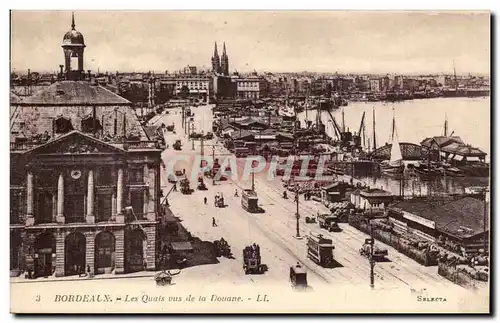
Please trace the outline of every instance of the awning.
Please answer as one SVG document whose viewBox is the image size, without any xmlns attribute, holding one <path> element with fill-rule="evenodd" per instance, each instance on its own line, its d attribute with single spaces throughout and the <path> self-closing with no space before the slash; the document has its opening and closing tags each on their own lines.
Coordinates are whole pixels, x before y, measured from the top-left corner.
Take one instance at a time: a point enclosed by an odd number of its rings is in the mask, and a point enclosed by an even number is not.
<svg viewBox="0 0 500 323">
<path fill-rule="evenodd" d="M 171 242 L 172 249 L 175 251 L 192 251 L 193 249 L 192 244 L 189 242 Z"/>
</svg>

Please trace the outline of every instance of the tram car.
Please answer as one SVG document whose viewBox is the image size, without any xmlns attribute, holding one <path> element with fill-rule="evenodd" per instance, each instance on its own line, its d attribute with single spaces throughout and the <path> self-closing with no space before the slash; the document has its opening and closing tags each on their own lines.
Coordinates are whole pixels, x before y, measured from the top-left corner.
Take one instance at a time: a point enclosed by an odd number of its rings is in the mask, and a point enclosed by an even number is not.
<svg viewBox="0 0 500 323">
<path fill-rule="evenodd" d="M 244 189 L 242 193 L 241 202 L 242 208 L 251 213 L 255 213 L 259 212 L 258 201 L 257 193 L 255 191 L 248 189 Z"/>
<path fill-rule="evenodd" d="M 323 267 L 328 267 L 334 264 L 333 252 L 334 247 L 335 248 L 331 239 L 324 238 L 321 234 L 316 235 L 314 234 L 309 234 L 307 238 L 307 256 L 313 261 L 317 264 Z"/>
</svg>

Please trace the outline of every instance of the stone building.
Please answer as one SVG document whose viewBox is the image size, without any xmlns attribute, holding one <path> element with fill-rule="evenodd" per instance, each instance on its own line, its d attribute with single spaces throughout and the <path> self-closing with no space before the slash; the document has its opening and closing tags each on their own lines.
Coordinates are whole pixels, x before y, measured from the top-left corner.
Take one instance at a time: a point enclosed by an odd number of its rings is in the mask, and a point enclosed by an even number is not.
<svg viewBox="0 0 500 323">
<path fill-rule="evenodd" d="M 156 268 L 157 240 L 157 228 L 160 212 L 160 167 L 162 147 L 158 138 L 149 138 L 135 114 L 129 101 L 98 85 L 92 85 L 90 80 L 82 80 L 83 65 L 77 64 L 76 72 L 66 65 L 66 80 L 54 83 L 43 90 L 17 103 L 11 103 L 10 151 L 11 163 L 10 194 L 11 207 L 10 212 L 11 273 L 32 273 L 35 277 L 46 276 L 66 276 L 79 274 L 90 269 L 94 274 L 111 273 L 119 274 Z M 83 47 L 83 36 L 75 30 L 73 21 L 72 30 L 64 36 L 63 47 L 66 56 L 68 45 Z"/>
</svg>

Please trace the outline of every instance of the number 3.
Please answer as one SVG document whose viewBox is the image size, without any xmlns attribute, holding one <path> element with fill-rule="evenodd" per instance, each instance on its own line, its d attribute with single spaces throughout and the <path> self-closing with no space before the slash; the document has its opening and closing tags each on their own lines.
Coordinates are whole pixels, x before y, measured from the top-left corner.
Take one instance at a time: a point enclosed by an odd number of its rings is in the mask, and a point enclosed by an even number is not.
<svg viewBox="0 0 500 323">
<path fill-rule="evenodd" d="M 36 302 L 40 302 L 41 298 L 40 295 L 36 295 Z"/>
</svg>

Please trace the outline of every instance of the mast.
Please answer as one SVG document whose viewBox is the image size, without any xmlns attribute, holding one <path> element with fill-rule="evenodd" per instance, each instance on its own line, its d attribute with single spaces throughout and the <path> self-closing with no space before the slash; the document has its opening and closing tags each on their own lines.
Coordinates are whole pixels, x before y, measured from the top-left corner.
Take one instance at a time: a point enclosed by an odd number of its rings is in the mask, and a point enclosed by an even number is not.
<svg viewBox="0 0 500 323">
<path fill-rule="evenodd" d="M 345 116 L 344 109 L 342 109 L 342 131 L 344 134 L 345 130 Z"/>
<path fill-rule="evenodd" d="M 448 135 L 448 128 L 447 113 L 445 113 L 444 131 L 444 136 L 447 137 Z"/>
<path fill-rule="evenodd" d="M 394 140 L 395 128 L 395 112 L 393 107 L 393 114 L 392 127 L 391 140 L 391 144 Z"/>
<path fill-rule="evenodd" d="M 309 105 L 309 91 L 307 91 L 305 103 L 305 112 L 306 126 L 307 128 L 308 118 L 308 112 L 307 112 Z"/>
<path fill-rule="evenodd" d="M 377 147 L 376 144 L 376 129 L 375 112 L 375 107 L 373 107 L 373 151 L 375 151 Z"/>
<path fill-rule="evenodd" d="M 454 75 L 455 89 L 458 90 L 458 85 L 456 73 L 455 64 L 454 59 L 453 62 L 453 67 Z"/>
</svg>

